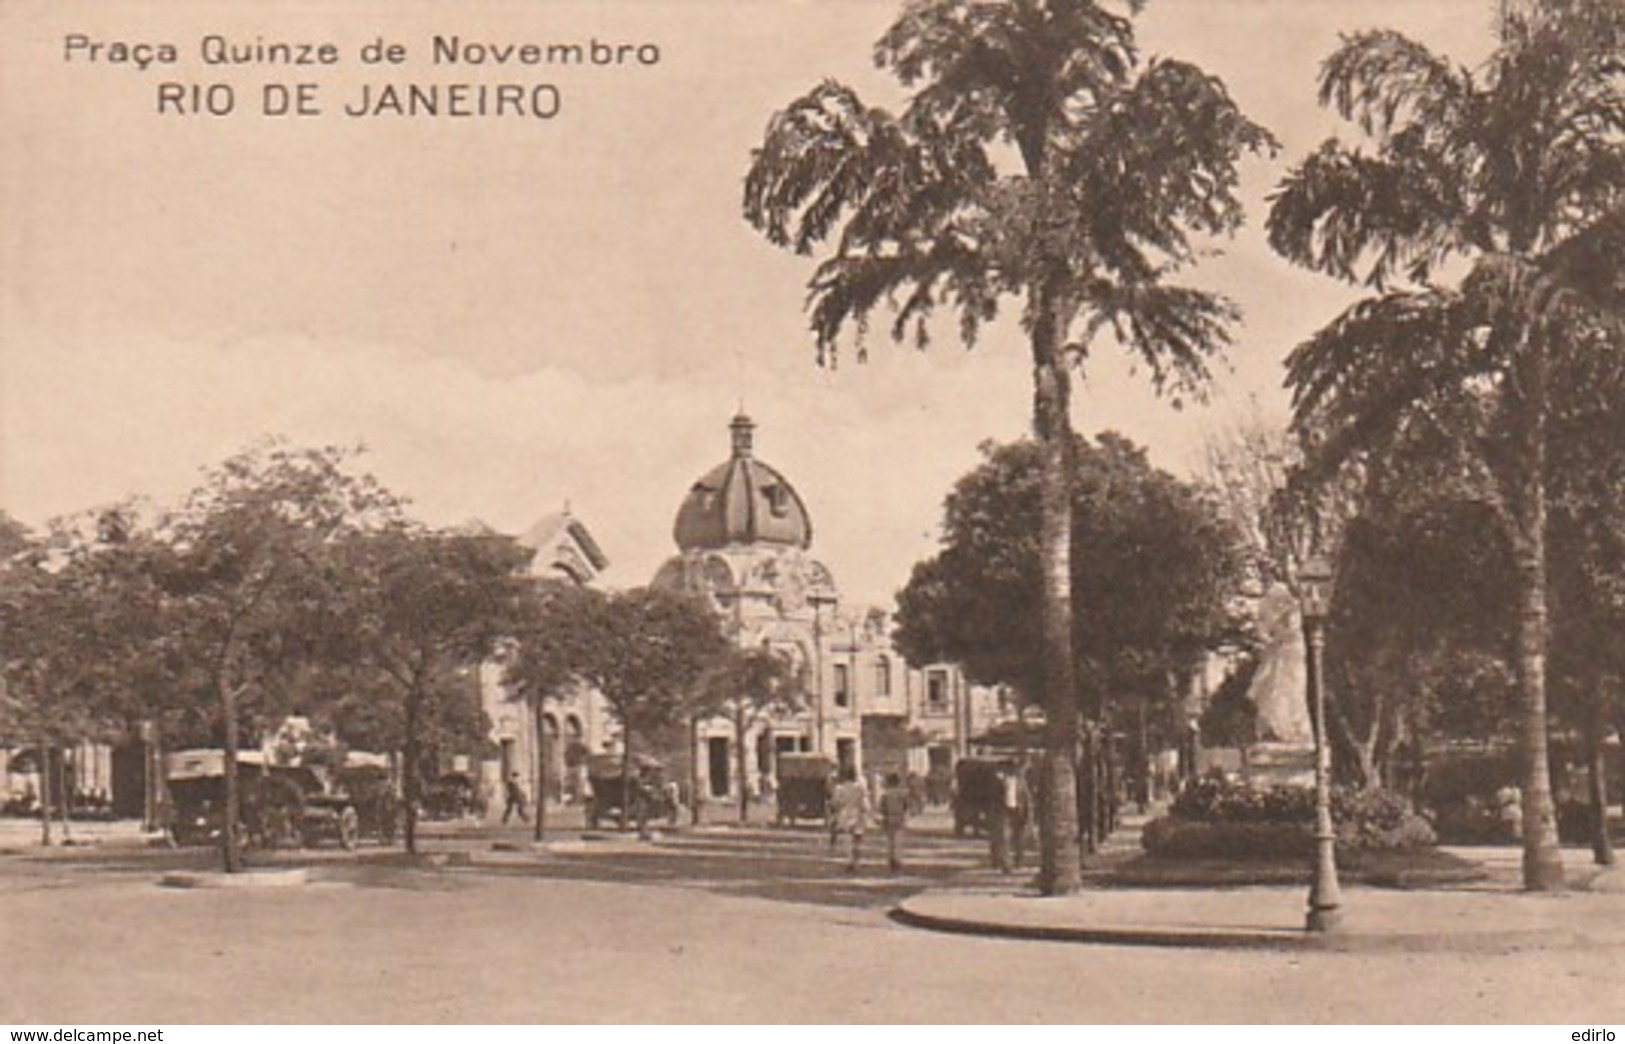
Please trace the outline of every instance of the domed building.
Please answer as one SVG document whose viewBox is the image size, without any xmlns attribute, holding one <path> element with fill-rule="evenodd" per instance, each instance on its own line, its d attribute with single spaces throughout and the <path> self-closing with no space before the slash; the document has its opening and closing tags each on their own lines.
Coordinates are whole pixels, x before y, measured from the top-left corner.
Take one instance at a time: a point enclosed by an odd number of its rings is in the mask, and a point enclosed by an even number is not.
<svg viewBox="0 0 1625 1044">
<path fill-rule="evenodd" d="M 832 572 L 812 554 L 814 524 L 806 502 L 785 475 L 756 456 L 754 421 L 740 413 L 729 424 L 730 456 L 695 479 L 679 504 L 672 529 L 678 552 L 658 569 L 653 586 L 703 594 L 722 617 L 732 638 L 743 648 L 764 646 L 784 652 L 803 675 L 805 708 L 755 723 L 746 737 L 755 778 L 738 780 L 734 726 L 722 717 L 701 724 L 696 751 L 704 797 L 721 800 L 772 782 L 778 753 L 821 752 L 865 773 L 947 771 L 954 758 L 967 752 L 969 737 L 983 731 L 1008 710 L 994 691 L 970 686 L 952 664 L 910 670 L 890 647 L 890 621 L 883 610 L 844 606 Z"/>
</svg>

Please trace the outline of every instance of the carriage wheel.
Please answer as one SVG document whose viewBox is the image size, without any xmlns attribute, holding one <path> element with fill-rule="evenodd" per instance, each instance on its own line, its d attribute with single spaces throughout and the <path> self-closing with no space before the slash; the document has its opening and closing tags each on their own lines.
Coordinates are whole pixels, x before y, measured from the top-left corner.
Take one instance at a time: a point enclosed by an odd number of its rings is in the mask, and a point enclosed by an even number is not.
<svg viewBox="0 0 1625 1044">
<path fill-rule="evenodd" d="M 352 850 L 356 847 L 359 837 L 359 818 L 354 808 L 347 805 L 341 812 L 338 819 L 338 840 L 341 847 L 346 850 Z"/>
</svg>

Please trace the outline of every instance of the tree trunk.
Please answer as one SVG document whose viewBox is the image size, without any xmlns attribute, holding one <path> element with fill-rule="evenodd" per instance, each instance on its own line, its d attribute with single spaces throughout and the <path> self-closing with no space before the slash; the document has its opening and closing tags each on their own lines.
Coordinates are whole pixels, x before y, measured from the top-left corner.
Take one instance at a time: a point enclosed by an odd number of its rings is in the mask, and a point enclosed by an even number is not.
<svg viewBox="0 0 1625 1044">
<path fill-rule="evenodd" d="M 749 789 L 747 781 L 748 765 L 749 760 L 746 745 L 746 737 L 748 726 L 747 716 L 742 710 L 736 712 L 734 722 L 736 737 L 736 758 L 738 774 L 739 802 L 739 823 L 744 826 L 748 823 Z"/>
<path fill-rule="evenodd" d="M 1074 756 L 1077 744 L 1077 704 L 1072 642 L 1072 512 L 1071 491 L 1073 436 L 1070 418 L 1070 376 L 1063 353 L 1060 301 L 1049 283 L 1033 289 L 1031 342 L 1034 370 L 1034 429 L 1041 451 L 1040 543 L 1042 559 L 1042 703 L 1045 709 L 1043 776 L 1045 789 L 1052 795 L 1070 795 L 1075 791 Z M 1072 800 L 1048 800 L 1040 826 L 1040 892 L 1049 896 L 1070 894 L 1082 887 L 1077 806 Z"/>
<path fill-rule="evenodd" d="M 223 664 L 215 676 L 220 706 L 223 715 L 224 747 L 223 767 L 225 791 L 225 804 L 221 838 L 224 872 L 237 873 L 245 869 L 240 834 L 241 800 L 237 757 L 238 751 L 237 694 L 228 674 L 228 670 Z"/>
<path fill-rule="evenodd" d="M 701 809 L 700 794 L 701 780 L 699 746 L 699 735 L 700 717 L 697 715 L 690 717 L 689 753 L 690 757 L 690 792 L 689 796 L 691 825 L 699 826 L 701 822 Z"/>
<path fill-rule="evenodd" d="M 630 741 L 630 727 L 623 729 L 623 745 L 621 771 L 621 780 L 622 790 L 619 813 L 619 829 L 623 832 L 628 828 L 630 811 L 632 803 L 632 778 L 631 763 L 632 749 Z"/>
<path fill-rule="evenodd" d="M 1600 693 L 1593 689 L 1591 696 L 1593 703 L 1588 722 L 1586 741 L 1588 764 L 1588 784 L 1594 863 L 1603 866 L 1615 865 L 1615 857 L 1608 831 L 1608 810 L 1605 749 L 1603 745 L 1605 722 Z"/>
<path fill-rule="evenodd" d="M 536 699 L 536 825 L 530 839 L 541 842 L 548 833 L 548 716 L 539 695 Z"/>
<path fill-rule="evenodd" d="M 49 753 L 50 749 L 50 741 L 41 736 L 38 748 L 38 773 L 40 781 L 39 796 L 41 824 L 42 822 L 41 843 L 43 847 L 50 847 L 53 842 L 51 820 L 52 807 L 50 798 L 51 790 L 51 777 Z"/>
<path fill-rule="evenodd" d="M 1550 775 L 1546 683 L 1548 623 L 1546 588 L 1546 534 L 1547 512 L 1545 480 L 1546 400 L 1547 361 L 1539 345 L 1525 345 L 1529 358 L 1516 375 L 1513 392 L 1517 397 L 1516 435 L 1515 488 L 1510 499 L 1513 510 L 1513 546 L 1519 586 L 1519 607 L 1514 670 L 1523 700 L 1522 747 L 1522 831 L 1524 888 L 1535 891 L 1562 890 L 1564 883 Z"/>
<path fill-rule="evenodd" d="M 1094 768 L 1097 758 L 1096 741 L 1093 728 L 1086 723 L 1080 730 L 1081 746 L 1075 769 L 1074 790 L 1076 815 L 1080 830 L 1080 856 L 1092 855 L 1098 851 L 1099 842 L 1094 811 L 1097 800 Z"/>
<path fill-rule="evenodd" d="M 417 832 L 419 808 L 421 797 L 421 780 L 420 776 L 421 746 L 422 683 L 419 674 L 414 674 L 407 696 L 403 765 L 403 802 L 405 807 L 404 836 L 406 853 L 417 854 Z"/>
<path fill-rule="evenodd" d="M 71 830 L 70 821 L 72 802 L 72 791 L 69 785 L 68 764 L 67 759 L 59 752 L 57 758 L 56 776 L 59 784 L 58 795 L 59 799 L 58 803 L 61 819 L 63 841 L 65 845 L 71 843 Z"/>
</svg>

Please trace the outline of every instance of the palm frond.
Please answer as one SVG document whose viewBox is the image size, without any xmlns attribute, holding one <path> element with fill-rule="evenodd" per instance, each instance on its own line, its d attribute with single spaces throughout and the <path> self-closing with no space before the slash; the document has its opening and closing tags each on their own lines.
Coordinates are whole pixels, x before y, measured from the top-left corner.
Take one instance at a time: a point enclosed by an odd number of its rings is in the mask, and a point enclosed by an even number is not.
<svg viewBox="0 0 1625 1044">
<path fill-rule="evenodd" d="M 1450 165 L 1441 157 L 1431 155 L 1424 144 L 1405 137 L 1385 156 L 1373 158 L 1330 139 L 1289 173 L 1273 195 L 1266 226 L 1270 247 L 1290 261 L 1349 282 L 1362 282 L 1381 291 L 1389 285 L 1397 271 L 1416 282 L 1425 282 L 1439 263 L 1467 246 L 1468 206 L 1450 176 Z"/>
<path fill-rule="evenodd" d="M 1459 123 L 1472 92 L 1472 77 L 1419 43 L 1394 30 L 1371 30 L 1343 36 L 1340 47 L 1322 64 L 1319 95 L 1321 105 L 1329 105 L 1345 119 L 1355 122 L 1368 134 L 1383 138 L 1406 125 L 1433 126 L 1444 132 Z"/>
<path fill-rule="evenodd" d="M 1086 216 L 1088 250 L 1109 268 L 1132 280 L 1148 279 L 1154 268 L 1179 267 L 1194 259 L 1191 234 L 1221 235 L 1233 232 L 1242 222 L 1236 163 L 1243 153 L 1271 154 L 1278 145 L 1269 132 L 1243 115 L 1220 81 L 1184 61 L 1153 60 L 1133 83 L 1109 96 L 1077 135 L 1065 141 L 1059 170 L 1075 212 Z"/>
<path fill-rule="evenodd" d="M 1314 469 L 1333 469 L 1363 449 L 1384 444 L 1408 415 L 1436 398 L 1453 396 L 1471 376 L 1491 369 L 1463 300 L 1459 294 L 1433 291 L 1397 292 L 1357 302 L 1287 357 L 1287 383 L 1294 391 L 1294 428 L 1315 450 Z"/>
<path fill-rule="evenodd" d="M 1008 3 L 966 3 L 961 0 L 926 0 L 911 4 L 875 47 L 876 66 L 891 70 L 907 87 L 919 86 L 910 109 L 946 124 L 972 127 L 980 137 L 1004 136 L 1020 144 L 1032 174 L 1039 173 L 1034 165 L 1045 144 L 1041 128 L 1063 114 L 1065 107 L 1079 99 L 1103 95 L 1128 79 L 1136 60 L 1131 22 L 1091 0 L 1018 0 Z"/>
<path fill-rule="evenodd" d="M 1093 285 L 1088 300 L 1085 343 L 1102 329 L 1110 329 L 1118 342 L 1139 358 L 1149 368 L 1156 390 L 1198 395 L 1210 376 L 1208 362 L 1230 344 L 1229 326 L 1240 319 L 1239 307 L 1222 295 L 1187 287 L 1150 283 L 1115 284 L 1101 281 Z"/>
<path fill-rule="evenodd" d="M 809 313 L 821 364 L 834 364 L 841 332 L 849 325 L 857 328 L 861 337 L 874 310 L 885 306 L 896 311 L 890 332 L 894 340 L 903 341 L 912 333 L 916 346 L 925 346 L 924 322 L 942 302 L 960 311 L 961 337 L 967 346 L 974 344 L 981 324 L 994 318 L 999 287 L 978 254 L 945 241 L 915 253 L 836 255 L 819 265 L 809 285 Z"/>
<path fill-rule="evenodd" d="M 1591 303 L 1598 311 L 1611 316 L 1614 323 L 1625 322 L 1625 219 L 1625 201 L 1619 206 L 1547 251 L 1541 260 L 1541 268 L 1548 278 L 1571 289 Z"/>
</svg>

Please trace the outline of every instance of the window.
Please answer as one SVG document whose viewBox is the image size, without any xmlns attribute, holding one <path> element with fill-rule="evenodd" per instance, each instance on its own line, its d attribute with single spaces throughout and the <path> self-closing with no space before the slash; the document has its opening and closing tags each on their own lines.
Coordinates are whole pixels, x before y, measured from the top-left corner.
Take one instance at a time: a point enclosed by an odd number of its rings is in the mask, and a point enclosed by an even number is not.
<svg viewBox="0 0 1625 1044">
<path fill-rule="evenodd" d="M 891 666 L 889 657 L 881 654 L 877 659 L 875 665 L 875 693 L 877 697 L 884 698 L 891 696 Z"/>
<path fill-rule="evenodd" d="M 925 708 L 928 712 L 945 713 L 949 710 L 949 688 L 947 672 L 942 670 L 929 670 L 926 676 Z"/>
<path fill-rule="evenodd" d="M 834 667 L 833 684 L 835 705 L 839 707 L 849 707 L 851 702 L 850 673 L 848 665 L 838 662 Z"/>
<path fill-rule="evenodd" d="M 769 505 L 770 512 L 776 517 L 783 517 L 788 514 L 789 506 L 789 500 L 786 487 L 776 484 L 767 484 L 762 487 L 762 492 Z"/>
</svg>

